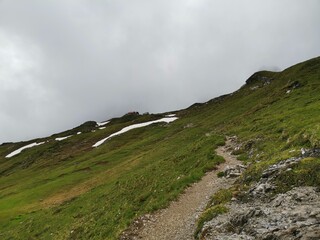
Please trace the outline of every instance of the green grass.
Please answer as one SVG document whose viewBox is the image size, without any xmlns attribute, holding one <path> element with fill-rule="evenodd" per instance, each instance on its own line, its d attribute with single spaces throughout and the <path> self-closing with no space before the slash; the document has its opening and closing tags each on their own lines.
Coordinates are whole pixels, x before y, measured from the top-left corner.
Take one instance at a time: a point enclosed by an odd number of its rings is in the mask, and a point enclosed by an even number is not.
<svg viewBox="0 0 320 240">
<path fill-rule="evenodd" d="M 228 208 L 224 205 L 227 203 L 232 199 L 233 195 L 234 189 L 221 189 L 218 191 L 213 195 L 211 197 L 205 209 L 202 213 L 197 221 L 196 228 L 194 235 L 195 239 L 200 239 L 200 235 L 199 235 L 205 223 L 211 220 L 221 214 L 228 213 Z"/>
<path fill-rule="evenodd" d="M 277 192 L 285 192 L 293 188 L 294 187 L 303 185 L 319 187 L 320 185 L 320 158 L 305 158 L 300 162 L 292 167 L 292 170 L 283 172 L 277 177 L 275 181 L 277 188 L 276 187 Z"/>
<path fill-rule="evenodd" d="M 251 81 L 235 93 L 178 111 L 179 120 L 169 124 L 156 124 L 143 128 L 133 130 L 111 139 L 95 150 L 91 146 L 97 141 L 129 125 L 161 118 L 166 114 L 148 115 L 127 115 L 111 120 L 104 130 L 90 131 L 95 128 L 91 121 L 74 129 L 46 138 L 22 143 L 9 143 L 0 146 L 0 239 L 114 239 L 137 217 L 164 207 L 190 184 L 201 179 L 205 172 L 213 169 L 224 160 L 214 154 L 216 147 L 224 144 L 224 136 L 237 135 L 244 146 L 239 151 L 239 159 L 245 162 L 252 163 L 241 180 L 241 184 L 248 185 L 255 181 L 269 165 L 290 157 L 299 155 L 299 148 L 320 148 L 320 58 L 316 58 L 277 73 L 261 72 L 255 74 Z M 319 158 L 312 158 L 303 161 L 291 171 L 279 177 L 279 189 L 287 190 L 294 185 L 319 185 L 319 177 L 314 169 L 318 169 Z M 10 159 L 4 158 L 7 154 L 18 148 L 34 141 L 50 141 L 45 144 L 29 149 Z M 84 132 L 60 142 L 53 141 L 55 137 L 75 134 L 78 130 Z M 263 85 L 258 76 L 273 78 L 269 85 Z M 293 89 L 288 95 L 286 92 L 296 80 L 300 83 L 300 87 Z M 260 86 L 255 90 L 250 89 L 255 86 Z"/>
<path fill-rule="evenodd" d="M 197 239 L 199 239 L 199 234 L 205 223 L 211 220 L 219 215 L 223 214 L 228 212 L 228 208 L 225 206 L 220 204 L 208 208 L 202 213 L 197 222 L 197 227 L 194 236 Z"/>
<path fill-rule="evenodd" d="M 181 193 L 185 187 L 201 178 L 205 172 L 212 169 L 224 160 L 214 154 L 215 147 L 224 143 L 224 138 L 213 134 L 207 137 L 205 129 L 197 128 L 183 128 L 185 123 L 182 121 L 168 125 L 164 124 L 154 125 L 146 128 L 133 130 L 123 135 L 116 137 L 100 147 L 92 150 L 83 155 L 63 160 L 56 164 L 49 162 L 47 167 L 42 160 L 28 168 L 19 170 L 21 182 L 12 185 L 17 178 L 14 173 L 2 179 L 3 186 L 10 186 L 1 192 L 0 205 L 2 225 L 5 230 L 4 239 L 13 237 L 19 239 L 33 238 L 52 239 L 65 239 L 77 234 L 76 239 L 111 239 L 118 235 L 123 229 L 129 225 L 132 219 L 142 214 L 164 207 Z M 91 180 L 94 182 L 93 186 L 79 196 L 72 197 L 57 207 L 50 206 L 46 208 L 40 204 L 62 192 L 72 192 L 73 187 Z M 18 158 L 39 153 L 39 149 L 34 148 L 17 156 Z M 93 222 L 95 230 L 93 234 L 92 227 Z M 40 174 L 34 174 L 40 169 Z M 50 144 L 44 147 L 51 148 Z"/>
<path fill-rule="evenodd" d="M 212 207 L 210 206 L 222 204 L 229 202 L 232 199 L 233 193 L 234 192 L 230 189 L 222 189 L 218 191 L 211 197 L 207 207 Z"/>
</svg>

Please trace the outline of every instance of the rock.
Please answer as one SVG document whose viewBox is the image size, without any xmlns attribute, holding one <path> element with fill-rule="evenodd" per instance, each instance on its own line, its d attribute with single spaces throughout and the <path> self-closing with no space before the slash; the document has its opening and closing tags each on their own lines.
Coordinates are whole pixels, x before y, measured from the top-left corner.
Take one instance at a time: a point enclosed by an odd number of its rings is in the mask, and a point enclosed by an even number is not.
<svg viewBox="0 0 320 240">
<path fill-rule="evenodd" d="M 303 157 L 294 157 L 287 159 L 279 162 L 279 163 L 271 165 L 264 171 L 263 172 L 260 181 L 253 186 L 249 191 L 250 195 L 254 197 L 257 197 L 265 194 L 271 190 L 275 188 L 272 183 L 275 177 L 276 177 L 283 171 L 290 171 L 292 170 L 291 166 L 295 165 L 303 159 Z"/>
<path fill-rule="evenodd" d="M 231 172 L 231 173 L 227 175 L 227 178 L 235 178 L 241 176 L 241 173 L 235 173 Z"/>
<path fill-rule="evenodd" d="M 299 81 L 294 81 L 289 87 L 289 88 L 294 89 L 301 87 L 301 85 Z"/>
<path fill-rule="evenodd" d="M 263 193 L 263 194 L 271 190 L 272 189 L 274 189 L 274 186 L 269 183 L 260 183 L 262 184 L 258 184 L 253 192 L 255 195 L 259 193 Z"/>
<path fill-rule="evenodd" d="M 320 157 L 320 148 L 306 149 L 302 148 L 300 156 L 288 158 L 270 166 L 264 170 L 259 181 L 251 187 L 248 193 L 249 198 L 244 202 L 239 201 L 233 197 L 226 207 L 229 209 L 228 213 L 220 215 L 205 224 L 200 235 L 202 239 L 228 240 L 235 239 L 258 239 L 262 240 L 285 239 L 320 239 L 320 188 L 310 187 L 297 187 L 285 193 L 274 195 L 268 194 L 274 190 L 274 179 L 281 174 L 287 171 L 292 171 L 295 165 L 305 158 L 310 157 Z M 224 171 L 225 178 L 239 177 L 246 168 L 246 166 L 240 164 L 233 167 L 227 167 Z M 253 142 L 248 142 L 244 146 L 239 147 L 238 150 L 244 148 L 248 150 L 252 150 Z M 230 151 L 236 150 L 238 145 L 234 144 Z M 237 142 L 236 138 L 231 141 L 229 137 L 229 141 Z"/>
<path fill-rule="evenodd" d="M 241 164 L 237 164 L 237 165 L 233 167 L 227 166 L 225 170 L 224 171 L 224 176 L 227 178 L 235 178 L 241 176 L 242 172 L 245 171 L 247 167 Z"/>
<path fill-rule="evenodd" d="M 300 187 L 294 188 L 286 193 L 278 194 L 274 196 L 269 194 L 275 187 L 273 181 L 280 174 L 286 171 L 292 171 L 294 165 L 299 163 L 303 159 L 307 157 L 320 157 L 320 148 L 314 148 L 312 149 L 301 149 L 301 156 L 289 158 L 281 161 L 268 167 L 263 173 L 259 181 L 251 187 L 248 193 L 249 199 L 245 203 L 233 198 L 228 205 L 229 212 L 218 216 L 205 224 L 200 235 L 202 239 L 213 239 L 217 240 L 228 239 L 262 239 L 266 240 L 273 239 L 320 239 L 320 188 L 310 187 Z M 223 174 L 228 178 L 240 176 L 242 172 L 246 169 L 246 166 L 240 164 L 234 167 L 227 167 Z"/>
<path fill-rule="evenodd" d="M 189 123 L 187 124 L 183 127 L 184 129 L 189 128 L 195 127 L 194 126 L 194 124 L 193 123 Z M 207 136 L 207 135 L 206 134 L 206 136 Z"/>
<path fill-rule="evenodd" d="M 246 80 L 246 83 L 247 85 L 256 83 L 257 84 L 262 84 L 263 86 L 268 85 L 272 82 L 273 78 L 267 77 L 268 76 L 263 76 L 263 73 L 262 72 L 258 72 L 254 74 Z"/>
<path fill-rule="evenodd" d="M 303 158 L 310 157 L 320 157 L 320 148 L 314 148 L 312 149 L 301 149 L 301 153 Z"/>
<path fill-rule="evenodd" d="M 233 201 L 228 204 L 229 212 L 219 216 L 206 223 L 201 234 L 202 239 L 213 239 L 217 240 L 228 239 L 300 239 L 308 240 L 313 239 L 320 239 L 320 194 L 315 187 L 297 187 L 286 193 L 276 195 L 273 200 L 259 199 L 246 203 L 237 202 Z"/>
</svg>

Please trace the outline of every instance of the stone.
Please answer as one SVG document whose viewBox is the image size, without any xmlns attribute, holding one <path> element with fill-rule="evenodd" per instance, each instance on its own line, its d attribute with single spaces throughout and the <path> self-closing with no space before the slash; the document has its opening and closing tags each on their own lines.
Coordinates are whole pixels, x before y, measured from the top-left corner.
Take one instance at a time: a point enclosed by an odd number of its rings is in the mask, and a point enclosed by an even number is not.
<svg viewBox="0 0 320 240">
<path fill-rule="evenodd" d="M 219 216 L 206 223 L 202 232 L 202 239 L 213 239 L 217 240 L 228 239 L 303 239 L 320 239 L 320 224 L 319 220 L 320 210 L 320 193 L 313 187 L 297 187 L 284 194 L 278 194 L 270 201 L 265 201 L 265 199 L 259 199 L 246 203 L 232 201 L 228 204 L 229 212 Z M 303 201 L 296 201 L 300 199 Z"/>
</svg>

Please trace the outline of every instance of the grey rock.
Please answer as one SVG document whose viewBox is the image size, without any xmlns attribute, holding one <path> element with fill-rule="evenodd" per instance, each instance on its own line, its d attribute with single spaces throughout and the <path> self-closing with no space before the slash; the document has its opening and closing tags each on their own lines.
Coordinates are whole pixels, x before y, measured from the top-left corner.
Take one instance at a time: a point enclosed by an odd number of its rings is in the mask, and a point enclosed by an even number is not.
<svg viewBox="0 0 320 240">
<path fill-rule="evenodd" d="M 227 167 L 224 171 L 224 176 L 227 178 L 235 178 L 241 176 L 242 172 L 246 170 L 246 166 L 242 165 L 243 164 L 239 164 L 233 167 Z"/>
<path fill-rule="evenodd" d="M 320 223 L 319 219 L 320 213 L 320 193 L 313 187 L 297 187 L 286 193 L 277 195 L 270 201 L 264 201 L 264 199 L 258 199 L 248 203 L 234 202 L 230 202 L 228 206 L 229 212 L 213 219 L 205 224 L 202 233 L 203 239 L 213 239 L 217 240 L 228 239 L 288 239 L 292 240 L 299 239 L 320 239 Z"/>
</svg>

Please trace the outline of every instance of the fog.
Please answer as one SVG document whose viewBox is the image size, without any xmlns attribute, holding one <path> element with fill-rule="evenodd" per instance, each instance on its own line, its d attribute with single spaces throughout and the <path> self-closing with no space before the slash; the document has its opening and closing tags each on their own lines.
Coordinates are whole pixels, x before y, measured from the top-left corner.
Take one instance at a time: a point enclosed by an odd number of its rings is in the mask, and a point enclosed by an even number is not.
<svg viewBox="0 0 320 240">
<path fill-rule="evenodd" d="M 19 141 L 48 135 L 74 127 L 88 120 L 100 121 L 124 114 L 129 111 L 150 112 L 162 112 L 184 108 L 196 102 L 201 102 L 238 89 L 250 75 L 259 70 L 281 70 L 294 64 L 320 55 L 320 1 L 316 0 L 242 0 L 185 0 L 125 1 L 121 0 L 107 1 L 59 1 L 35 1 L 1 0 L 0 5 L 0 142 Z"/>
</svg>

